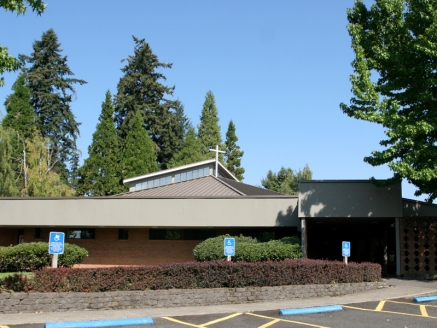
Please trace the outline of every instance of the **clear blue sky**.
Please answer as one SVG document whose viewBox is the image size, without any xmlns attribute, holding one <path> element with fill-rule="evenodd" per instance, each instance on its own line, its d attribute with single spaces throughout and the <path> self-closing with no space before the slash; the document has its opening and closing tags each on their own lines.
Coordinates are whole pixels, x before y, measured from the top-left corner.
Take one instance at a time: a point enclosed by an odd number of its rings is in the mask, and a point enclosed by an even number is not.
<svg viewBox="0 0 437 328">
<path fill-rule="evenodd" d="M 230 120 L 234 121 L 241 148 L 245 153 L 241 164 L 246 170 L 244 182 L 257 186 L 269 170 L 277 171 L 283 166 L 298 170 L 308 163 L 313 172 L 313 179 L 352 179 L 387 178 L 392 175 L 388 167 L 372 167 L 362 161 L 372 150 L 381 149 L 378 142 L 385 137 L 381 126 L 349 118 L 338 108 L 341 102 L 349 103 L 351 97 L 349 77 L 352 72 L 350 64 L 353 58 L 347 26 L 346 10 L 353 5 L 353 0 L 326 1 L 256 0 L 232 1 L 128 0 L 124 1 L 106 0 L 80 1 L 48 0 L 46 10 L 40 17 L 30 11 L 22 16 L 0 10 L 1 31 L 0 44 L 8 47 L 11 54 L 31 54 L 34 40 L 40 40 L 42 33 L 52 27 L 57 33 L 64 55 L 68 56 L 68 64 L 77 78 L 86 80 L 88 84 L 76 87 L 77 97 L 72 104 L 72 110 L 78 122 L 82 122 L 78 146 L 82 152 L 82 160 L 88 156 L 87 149 L 91 142 L 106 90 L 115 93 L 123 65 L 121 60 L 132 54 L 134 45 L 132 35 L 146 40 L 161 61 L 173 63 L 173 67 L 163 71 L 167 85 L 176 85 L 174 97 L 184 104 L 186 114 L 197 127 L 206 92 L 210 90 L 215 94 L 223 140 Z M 5 112 L 3 105 L 17 74 L 5 74 L 5 86 L 0 89 L 0 109 Z M 415 199 L 414 187 L 403 183 L 403 197 Z"/>
</svg>

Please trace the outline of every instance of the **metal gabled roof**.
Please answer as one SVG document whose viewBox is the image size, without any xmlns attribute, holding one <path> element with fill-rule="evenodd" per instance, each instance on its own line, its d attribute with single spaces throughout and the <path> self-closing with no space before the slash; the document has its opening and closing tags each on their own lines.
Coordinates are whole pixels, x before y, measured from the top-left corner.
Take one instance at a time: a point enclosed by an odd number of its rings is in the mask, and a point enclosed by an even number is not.
<svg viewBox="0 0 437 328">
<path fill-rule="evenodd" d="M 247 196 L 284 196 L 284 194 L 273 191 L 259 187 L 254 186 L 247 184 L 246 184 L 229 179 L 221 177 L 217 178 L 219 179 L 237 190 L 238 190 Z"/>
<path fill-rule="evenodd" d="M 210 175 L 185 181 L 137 191 L 114 195 L 114 197 L 203 197 L 215 197 L 244 196 L 243 193 L 213 176 Z"/>
</svg>

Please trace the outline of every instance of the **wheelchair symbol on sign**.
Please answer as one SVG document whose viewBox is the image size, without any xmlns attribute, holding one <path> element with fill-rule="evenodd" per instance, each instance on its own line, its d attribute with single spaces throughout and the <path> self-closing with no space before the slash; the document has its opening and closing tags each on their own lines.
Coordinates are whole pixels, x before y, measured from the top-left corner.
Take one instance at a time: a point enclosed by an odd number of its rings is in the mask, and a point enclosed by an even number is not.
<svg viewBox="0 0 437 328">
<path fill-rule="evenodd" d="M 232 244 L 231 240 L 228 240 L 227 244 L 231 246 Z"/>
<path fill-rule="evenodd" d="M 60 239 L 60 235 L 58 234 L 56 234 L 54 238 L 54 241 L 59 241 Z"/>
</svg>

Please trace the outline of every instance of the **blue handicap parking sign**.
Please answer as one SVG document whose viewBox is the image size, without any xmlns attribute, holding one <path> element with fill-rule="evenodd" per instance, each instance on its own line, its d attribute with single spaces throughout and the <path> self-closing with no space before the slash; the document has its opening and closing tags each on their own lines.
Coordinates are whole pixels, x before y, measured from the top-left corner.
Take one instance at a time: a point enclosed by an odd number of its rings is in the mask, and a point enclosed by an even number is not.
<svg viewBox="0 0 437 328">
<path fill-rule="evenodd" d="M 342 256 L 345 257 L 350 257 L 351 255 L 351 247 L 350 242 L 343 241 L 342 244 Z"/>
<path fill-rule="evenodd" d="M 50 232 L 49 243 L 49 254 L 63 254 L 64 252 L 64 246 L 65 234 L 62 232 Z"/>
<path fill-rule="evenodd" d="M 225 238 L 224 241 L 224 255 L 227 256 L 235 256 L 235 238 Z"/>
</svg>

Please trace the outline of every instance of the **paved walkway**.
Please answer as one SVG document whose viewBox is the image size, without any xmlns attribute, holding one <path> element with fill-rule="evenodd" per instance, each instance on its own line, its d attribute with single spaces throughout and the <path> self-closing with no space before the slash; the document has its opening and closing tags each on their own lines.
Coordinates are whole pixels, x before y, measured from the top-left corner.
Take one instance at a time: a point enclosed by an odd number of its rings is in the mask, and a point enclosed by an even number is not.
<svg viewBox="0 0 437 328">
<path fill-rule="evenodd" d="M 307 299 L 301 299 L 273 302 L 208 306 L 163 308 L 141 309 L 113 310 L 101 311 L 80 311 L 45 313 L 32 313 L 6 314 L 0 315 L 0 326 L 6 325 L 69 321 L 88 320 L 101 320 L 131 318 L 171 316 L 194 315 L 220 313 L 245 312 L 255 311 L 276 310 L 288 308 L 293 308 L 319 306 L 338 304 L 347 304 L 401 298 L 409 298 L 421 295 L 437 295 L 437 281 L 429 281 L 411 280 L 391 278 L 387 279 L 388 284 L 393 287 L 371 291 L 336 297 L 327 297 Z"/>
</svg>

